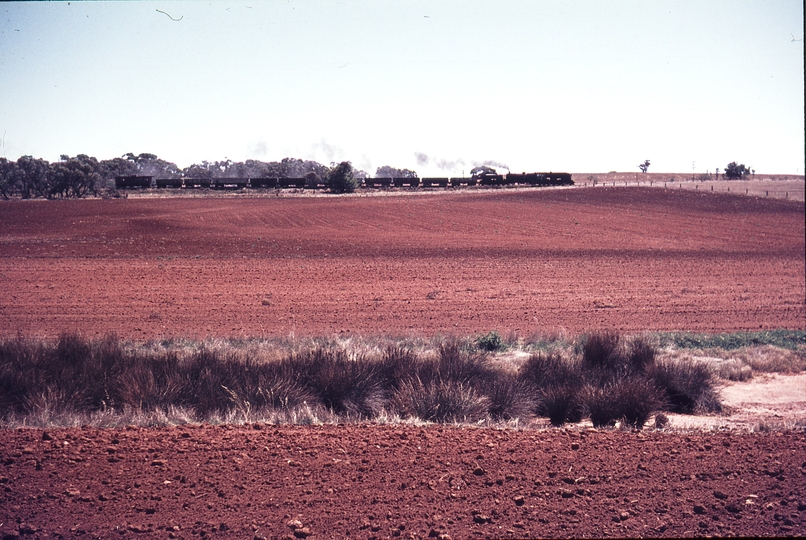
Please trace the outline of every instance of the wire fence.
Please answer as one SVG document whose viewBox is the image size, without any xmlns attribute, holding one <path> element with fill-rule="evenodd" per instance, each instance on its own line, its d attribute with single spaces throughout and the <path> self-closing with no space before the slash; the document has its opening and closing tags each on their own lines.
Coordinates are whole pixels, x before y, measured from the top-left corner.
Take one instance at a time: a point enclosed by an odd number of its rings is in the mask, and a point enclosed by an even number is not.
<svg viewBox="0 0 806 540">
<path fill-rule="evenodd" d="M 667 189 L 683 189 L 710 192 L 730 193 L 741 195 L 792 200 L 805 201 L 804 189 L 794 189 L 778 190 L 761 187 L 727 186 L 704 182 L 696 182 L 676 181 L 672 182 L 652 181 L 603 181 L 594 180 L 581 182 L 583 187 L 607 187 L 628 186 L 661 187 Z"/>
</svg>

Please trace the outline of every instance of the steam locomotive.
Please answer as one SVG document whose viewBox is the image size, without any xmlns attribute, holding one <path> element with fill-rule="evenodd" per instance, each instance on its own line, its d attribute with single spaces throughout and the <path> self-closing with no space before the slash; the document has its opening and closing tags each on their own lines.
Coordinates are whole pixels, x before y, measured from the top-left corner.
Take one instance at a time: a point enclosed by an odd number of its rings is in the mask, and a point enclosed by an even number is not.
<svg viewBox="0 0 806 540">
<path fill-rule="evenodd" d="M 574 184 L 569 173 L 509 173 L 504 175 L 489 171 L 484 171 L 470 177 L 380 178 L 363 178 L 361 187 L 365 189 L 380 188 L 453 188 L 469 186 L 570 186 Z M 279 177 L 267 178 L 198 178 L 156 179 L 152 176 L 119 176 L 115 178 L 115 186 L 119 189 L 155 188 L 162 189 L 267 189 L 328 189 L 327 181 L 313 176 L 298 178 Z"/>
</svg>

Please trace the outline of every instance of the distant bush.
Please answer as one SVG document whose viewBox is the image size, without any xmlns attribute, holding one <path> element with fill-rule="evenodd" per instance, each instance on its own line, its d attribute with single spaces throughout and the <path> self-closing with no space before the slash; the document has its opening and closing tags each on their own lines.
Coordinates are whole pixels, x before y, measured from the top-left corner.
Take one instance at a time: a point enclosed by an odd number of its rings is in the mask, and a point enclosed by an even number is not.
<svg viewBox="0 0 806 540">
<path fill-rule="evenodd" d="M 360 186 L 361 182 L 355 178 L 352 166 L 349 162 L 342 162 L 331 169 L 328 175 L 328 186 L 331 192 L 336 193 L 352 193 Z"/>
</svg>

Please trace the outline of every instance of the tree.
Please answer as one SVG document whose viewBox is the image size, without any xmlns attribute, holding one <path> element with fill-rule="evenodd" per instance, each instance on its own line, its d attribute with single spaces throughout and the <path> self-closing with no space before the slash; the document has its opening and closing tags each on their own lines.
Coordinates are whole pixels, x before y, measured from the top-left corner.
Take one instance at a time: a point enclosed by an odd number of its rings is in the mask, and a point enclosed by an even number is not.
<svg viewBox="0 0 806 540">
<path fill-rule="evenodd" d="M 38 196 L 48 196 L 49 192 L 47 182 L 48 161 L 30 156 L 22 156 L 17 161 L 17 168 L 14 182 L 21 197 L 25 199 Z"/>
<path fill-rule="evenodd" d="M 68 158 L 51 164 L 47 172 L 48 197 L 57 195 L 64 198 L 69 197 L 83 197 L 91 193 L 96 195 L 102 179 L 101 174 L 102 169 L 96 158 L 81 154 L 73 158 Z"/>
<path fill-rule="evenodd" d="M 395 168 L 387 165 L 383 165 L 385 166 L 378 167 L 375 174 L 375 178 L 417 178 L 418 176 L 416 172 L 406 169 L 401 169 Z"/>
<path fill-rule="evenodd" d="M 638 165 L 642 173 L 646 173 L 650 165 L 650 160 L 645 160 L 643 163 Z"/>
<path fill-rule="evenodd" d="M 122 156 L 135 165 L 138 174 L 160 178 L 174 179 L 182 177 L 182 172 L 174 163 L 168 162 L 158 158 L 155 154 L 146 153 L 142 153 L 136 156 L 132 153 L 128 153 Z"/>
<path fill-rule="evenodd" d="M 116 176 L 131 176 L 137 174 L 138 170 L 135 164 L 131 161 L 122 157 L 117 157 L 110 160 L 104 160 L 100 161 L 101 175 L 104 181 L 113 180 Z"/>
<path fill-rule="evenodd" d="M 337 165 L 331 169 L 328 175 L 328 186 L 331 192 L 336 193 L 351 193 L 358 187 L 359 181 L 354 177 L 351 162 L 344 161 Z"/>
<path fill-rule="evenodd" d="M 15 181 L 17 173 L 16 170 L 17 167 L 15 162 L 6 160 L 6 158 L 0 157 L 0 196 L 7 200 L 16 193 L 16 186 Z"/>
<path fill-rule="evenodd" d="M 750 169 L 743 164 L 738 164 L 734 161 L 727 165 L 724 172 L 724 176 L 729 179 L 740 179 L 744 176 L 750 174 Z"/>
</svg>

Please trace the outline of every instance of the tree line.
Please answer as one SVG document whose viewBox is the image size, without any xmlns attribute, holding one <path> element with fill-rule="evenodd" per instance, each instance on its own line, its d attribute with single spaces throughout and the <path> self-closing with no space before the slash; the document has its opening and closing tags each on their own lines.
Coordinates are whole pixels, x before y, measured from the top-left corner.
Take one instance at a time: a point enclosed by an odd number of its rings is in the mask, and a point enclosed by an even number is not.
<svg viewBox="0 0 806 540">
<path fill-rule="evenodd" d="M 350 162 L 333 163 L 329 166 L 310 160 L 285 158 L 280 161 L 266 162 L 255 160 L 236 162 L 229 160 L 196 163 L 181 169 L 174 163 L 162 159 L 151 153 L 128 154 L 108 160 L 100 160 L 82 153 L 73 157 L 62 155 L 58 161 L 52 162 L 30 156 L 23 156 L 15 161 L 0 157 L 0 197 L 7 200 L 11 198 L 76 198 L 95 196 L 114 195 L 114 178 L 120 176 L 150 176 L 163 179 L 196 178 L 208 179 L 225 178 L 308 178 L 313 181 L 326 181 L 334 192 L 352 192 L 368 174 L 364 171 L 354 168 Z M 375 177 L 392 177 L 417 178 L 417 172 L 385 165 L 377 168 Z"/>
</svg>

